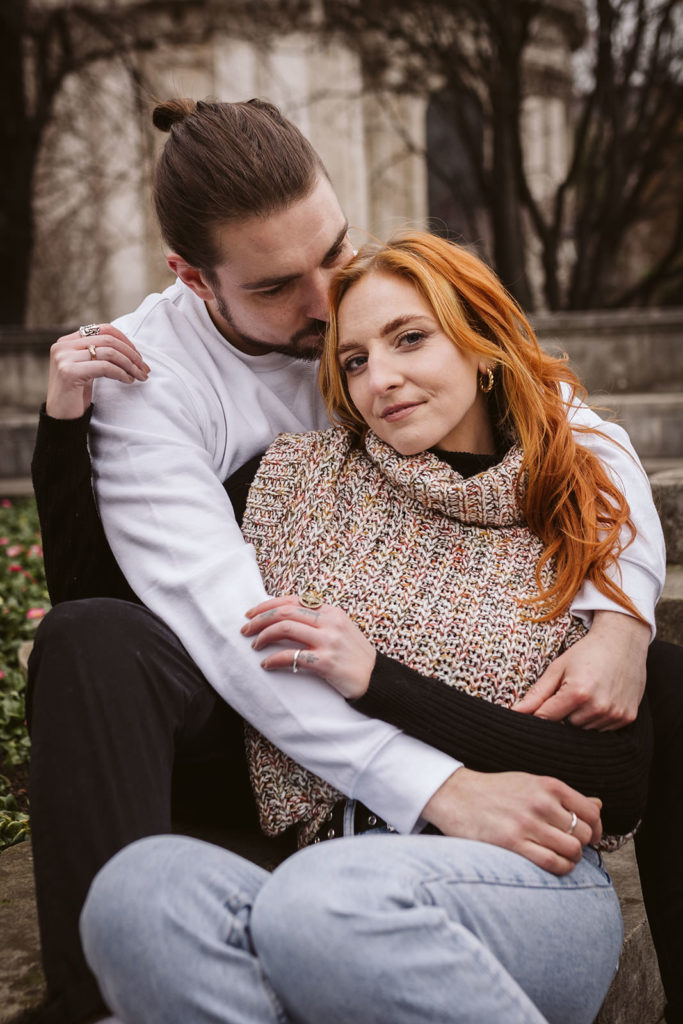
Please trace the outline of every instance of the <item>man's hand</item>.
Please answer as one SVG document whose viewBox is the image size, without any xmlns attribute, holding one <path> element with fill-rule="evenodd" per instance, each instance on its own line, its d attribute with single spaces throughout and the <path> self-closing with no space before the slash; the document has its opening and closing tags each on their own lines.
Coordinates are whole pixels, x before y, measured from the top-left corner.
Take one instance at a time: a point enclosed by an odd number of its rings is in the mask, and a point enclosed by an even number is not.
<svg viewBox="0 0 683 1024">
<path fill-rule="evenodd" d="M 602 730 L 615 730 L 634 721 L 645 688 L 647 651 L 650 639 L 650 627 L 629 615 L 606 611 L 596 612 L 589 633 L 555 660 L 531 688 L 522 700 L 513 705 L 514 710 L 557 721 L 568 719 L 574 726 Z"/>
<path fill-rule="evenodd" d="M 447 835 L 487 842 L 510 850 L 526 857 L 541 868 L 557 875 L 568 874 L 581 859 L 583 845 L 598 842 L 602 834 L 600 816 L 601 800 L 584 796 L 558 780 L 519 772 L 481 773 L 462 767 L 446 780 L 424 808 L 422 816 Z M 570 834 L 574 813 L 578 821 Z"/>
<path fill-rule="evenodd" d="M 83 337 L 77 332 L 61 337 L 51 347 L 46 409 L 48 415 L 57 419 L 77 419 L 88 409 L 91 401 L 93 380 L 101 376 L 127 383 L 147 380 L 150 370 L 135 347 L 123 333 L 109 324 L 100 324 L 98 334 Z"/>
</svg>

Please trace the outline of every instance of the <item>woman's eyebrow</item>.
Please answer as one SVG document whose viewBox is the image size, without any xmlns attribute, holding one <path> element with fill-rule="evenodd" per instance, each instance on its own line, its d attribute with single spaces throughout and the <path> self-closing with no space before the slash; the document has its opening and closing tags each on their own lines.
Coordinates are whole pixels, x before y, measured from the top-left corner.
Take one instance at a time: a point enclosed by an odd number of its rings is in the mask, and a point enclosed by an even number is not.
<svg viewBox="0 0 683 1024">
<path fill-rule="evenodd" d="M 379 330 L 379 337 L 385 337 L 409 323 L 424 322 L 430 320 L 427 316 L 420 314 L 404 314 L 389 321 Z M 357 343 L 352 340 L 339 345 L 337 351 L 340 354 L 354 347 Z"/>
</svg>

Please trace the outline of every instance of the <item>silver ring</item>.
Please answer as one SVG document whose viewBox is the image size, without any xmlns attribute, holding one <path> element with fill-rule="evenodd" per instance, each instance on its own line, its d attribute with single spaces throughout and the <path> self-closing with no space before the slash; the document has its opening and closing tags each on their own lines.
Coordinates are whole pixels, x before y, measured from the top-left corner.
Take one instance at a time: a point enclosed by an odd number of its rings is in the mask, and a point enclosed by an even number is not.
<svg viewBox="0 0 683 1024">
<path fill-rule="evenodd" d="M 98 358 L 96 349 L 93 343 L 88 346 L 88 351 L 90 355 L 90 360 L 95 360 Z"/>
<path fill-rule="evenodd" d="M 302 652 L 300 649 L 295 651 L 293 658 L 292 667 L 292 671 L 295 675 L 298 671 L 298 660 L 299 656 Z"/>
<path fill-rule="evenodd" d="M 568 835 L 572 835 L 578 823 L 578 818 L 575 812 L 572 812 L 572 818 L 571 823 L 567 831 Z"/>
<path fill-rule="evenodd" d="M 100 324 L 87 324 L 79 327 L 79 333 L 81 337 L 88 337 L 98 335 L 100 330 Z"/>
</svg>

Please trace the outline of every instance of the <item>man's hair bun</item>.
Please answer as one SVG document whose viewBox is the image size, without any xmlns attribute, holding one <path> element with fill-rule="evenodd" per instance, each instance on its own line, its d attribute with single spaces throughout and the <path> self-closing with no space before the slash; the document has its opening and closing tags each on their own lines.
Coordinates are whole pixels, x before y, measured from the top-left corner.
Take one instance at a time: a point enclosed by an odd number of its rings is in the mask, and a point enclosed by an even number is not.
<svg viewBox="0 0 683 1024">
<path fill-rule="evenodd" d="M 197 106 L 196 101 L 189 99 L 172 98 L 159 104 L 154 108 L 152 116 L 153 123 L 156 128 L 164 132 L 169 132 L 174 125 L 181 122 L 196 111 Z"/>
</svg>

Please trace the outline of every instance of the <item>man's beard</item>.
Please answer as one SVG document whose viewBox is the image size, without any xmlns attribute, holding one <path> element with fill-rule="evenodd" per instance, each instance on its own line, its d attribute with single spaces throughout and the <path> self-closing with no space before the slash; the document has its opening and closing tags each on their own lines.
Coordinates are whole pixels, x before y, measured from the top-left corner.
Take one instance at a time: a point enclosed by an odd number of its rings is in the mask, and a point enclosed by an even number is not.
<svg viewBox="0 0 683 1024">
<path fill-rule="evenodd" d="M 230 327 L 233 336 L 245 345 L 259 349 L 264 353 L 281 353 L 296 359 L 312 362 L 320 358 L 322 351 L 326 327 L 325 321 L 310 320 L 307 326 L 296 332 L 287 343 L 279 345 L 271 343 L 244 333 L 237 327 L 225 301 L 221 295 L 214 290 L 214 296 L 219 314 Z"/>
</svg>

